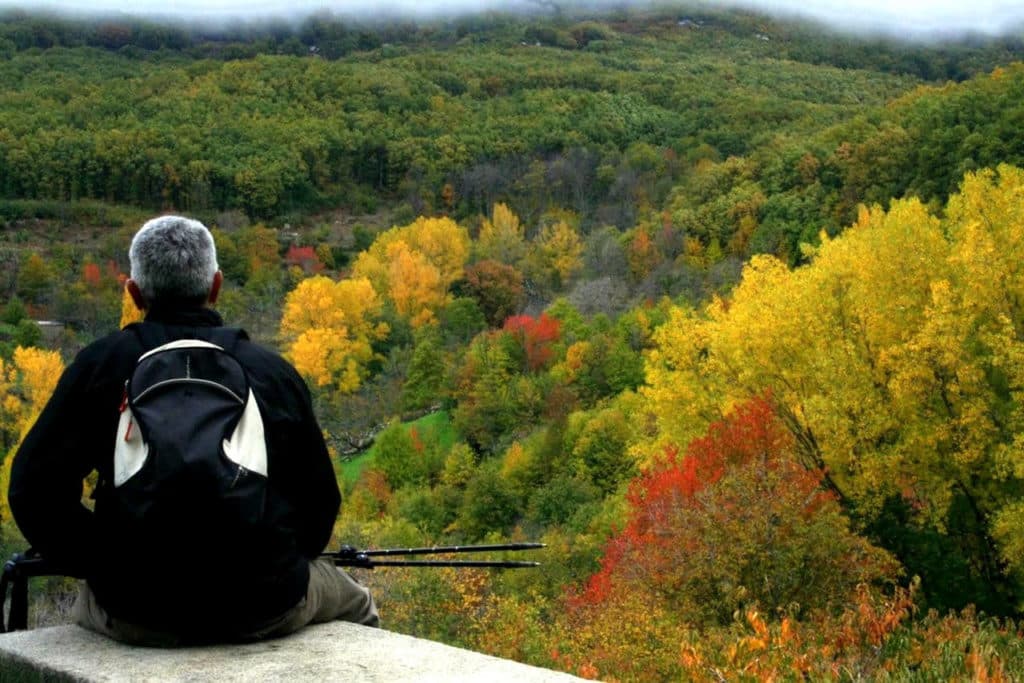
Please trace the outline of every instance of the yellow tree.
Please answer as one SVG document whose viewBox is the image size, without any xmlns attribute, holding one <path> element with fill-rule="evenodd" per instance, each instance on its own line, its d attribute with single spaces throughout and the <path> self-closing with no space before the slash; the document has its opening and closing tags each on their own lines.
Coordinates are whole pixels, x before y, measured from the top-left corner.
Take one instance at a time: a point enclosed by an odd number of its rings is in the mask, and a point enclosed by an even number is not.
<svg viewBox="0 0 1024 683">
<path fill-rule="evenodd" d="M 527 248 L 523 227 L 519 219 L 508 206 L 502 203 L 498 203 L 494 205 L 491 219 L 485 218 L 482 223 L 476 245 L 476 252 L 478 260 L 491 259 L 510 265 L 515 265 L 525 256 Z"/>
<path fill-rule="evenodd" d="M 684 444 L 708 422 L 740 402 L 770 389 L 786 423 L 795 435 L 808 465 L 828 465 L 834 477 L 841 480 L 849 494 L 883 494 L 901 478 L 891 470 L 901 455 L 891 448 L 891 435 L 905 417 L 894 413 L 888 383 L 894 371 L 894 354 L 923 321 L 934 275 L 942 273 L 949 250 L 936 220 L 915 200 L 895 204 L 890 212 L 863 212 L 859 222 L 838 239 L 822 243 L 811 266 L 792 271 L 771 256 L 754 257 L 745 270 L 743 280 L 728 300 L 716 300 L 700 315 L 678 309 L 656 336 L 658 348 L 649 358 L 649 391 L 667 439 Z"/>
<path fill-rule="evenodd" d="M 544 226 L 529 247 L 529 251 L 521 263 L 523 272 L 528 280 L 554 290 L 559 290 L 567 284 L 573 274 L 583 266 L 583 243 L 580 239 L 580 235 L 567 220 L 558 219 Z"/>
<path fill-rule="evenodd" d="M 373 358 L 372 342 L 385 338 L 388 332 L 388 325 L 375 321 L 382 308 L 380 300 L 367 278 L 348 279 L 337 282 L 322 276 L 302 280 L 287 296 L 279 332 L 286 345 L 285 353 L 302 375 L 320 387 L 332 384 L 341 392 L 351 392 L 358 388 L 366 371 L 366 366 Z"/>
<path fill-rule="evenodd" d="M 433 320 L 435 313 L 449 301 L 448 289 L 453 282 L 462 276 L 463 267 L 469 255 L 470 242 L 467 231 L 448 218 L 420 218 L 407 226 L 393 228 L 379 235 L 370 248 L 358 256 L 353 267 L 353 276 L 369 279 L 376 291 L 393 304 L 399 314 L 410 319 L 415 327 Z"/>
<path fill-rule="evenodd" d="M 144 319 L 144 312 L 137 307 L 134 301 L 128 292 L 127 288 L 124 288 L 122 292 L 121 312 L 120 327 L 123 328 L 131 323 L 140 322 Z"/>
<path fill-rule="evenodd" d="M 21 399 L 16 392 L 17 380 L 17 371 L 13 364 L 0 357 L 0 455 L 5 455 L 18 441 L 20 437 L 20 418 L 22 407 Z"/>
<path fill-rule="evenodd" d="M 64 367 L 59 353 L 32 347 L 27 348 L 17 347 L 13 355 L 13 363 L 18 375 L 23 408 L 20 423 L 20 437 L 25 435 L 51 396 Z"/>
<path fill-rule="evenodd" d="M 11 464 L 14 453 L 51 396 L 64 367 L 59 353 L 31 347 L 27 348 L 17 347 L 14 352 L 12 362 L 6 363 L 0 358 L 0 389 L 3 393 L 0 408 L 0 427 L 6 454 L 0 474 L 0 519 L 7 520 L 11 518 L 7 495 Z"/>
<path fill-rule="evenodd" d="M 387 251 L 388 257 L 388 270 L 389 294 L 397 312 L 410 320 L 413 327 L 419 327 L 434 320 L 434 311 L 440 310 L 448 300 L 447 289 L 439 269 L 432 265 L 423 253 L 412 249 L 405 242 L 399 241 L 390 245 Z"/>
<path fill-rule="evenodd" d="M 826 468 L 829 483 L 869 520 L 897 500 L 916 523 L 954 540 L 947 547 L 961 553 L 971 577 L 991 593 L 994 606 L 1024 585 L 1024 449 L 1024 336 L 1024 173 L 1002 166 L 998 171 L 968 175 L 941 222 L 915 200 L 896 201 L 889 210 L 862 210 L 855 226 L 807 253 L 812 263 L 792 271 L 771 257 L 752 258 L 736 291 L 699 312 L 678 309 L 656 335 L 657 348 L 649 357 L 647 394 L 659 423 L 662 441 L 685 443 L 707 422 L 743 400 L 768 390 L 806 465 Z"/>
<path fill-rule="evenodd" d="M 571 278 L 582 266 L 583 243 L 577 231 L 566 220 L 560 220 L 544 227 L 535 241 L 535 246 L 543 266 L 550 274 L 555 287 L 559 288 L 567 284 Z"/>
<path fill-rule="evenodd" d="M 961 285 L 940 293 L 945 304 L 940 313 L 952 308 L 961 314 L 957 319 L 948 314 L 935 322 L 935 327 L 946 323 L 966 337 L 969 345 L 935 345 L 933 363 L 945 376 L 953 378 L 950 395 L 957 412 L 952 436 L 971 447 L 962 449 L 955 464 L 965 478 L 981 469 L 988 475 L 978 495 L 980 505 L 994 516 L 994 532 L 1004 559 L 1024 584 L 1024 495 L 1008 499 L 1005 492 L 1024 482 L 1024 170 L 1004 165 L 996 170 L 967 175 L 960 194 L 950 199 L 947 213 L 953 245 L 951 260 Z M 979 387 L 989 389 L 987 393 L 969 400 Z M 939 334 L 950 335 L 950 330 L 944 327 Z"/>
<path fill-rule="evenodd" d="M 428 218 L 420 217 L 411 224 L 402 229 L 403 240 L 415 251 L 420 252 L 439 272 L 442 281 L 446 287 L 461 277 L 470 252 L 471 242 L 467 231 L 452 220 L 446 217 L 438 218 Z"/>
</svg>

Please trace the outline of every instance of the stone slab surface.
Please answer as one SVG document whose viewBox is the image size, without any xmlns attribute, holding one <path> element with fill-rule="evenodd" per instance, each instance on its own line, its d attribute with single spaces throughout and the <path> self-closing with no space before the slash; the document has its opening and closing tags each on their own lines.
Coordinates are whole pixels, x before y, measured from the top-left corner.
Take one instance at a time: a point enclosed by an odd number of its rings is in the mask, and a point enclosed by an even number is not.
<svg viewBox="0 0 1024 683">
<path fill-rule="evenodd" d="M 59 683 L 66 681 L 102 682 L 299 681 L 401 682 L 444 683 L 464 681 L 534 683 L 566 683 L 583 679 L 400 634 L 342 622 L 333 622 L 310 627 L 285 638 L 243 645 L 215 646 L 164 650 L 126 646 L 72 625 L 0 635 L 0 679 L 5 682 L 40 681 Z"/>
</svg>

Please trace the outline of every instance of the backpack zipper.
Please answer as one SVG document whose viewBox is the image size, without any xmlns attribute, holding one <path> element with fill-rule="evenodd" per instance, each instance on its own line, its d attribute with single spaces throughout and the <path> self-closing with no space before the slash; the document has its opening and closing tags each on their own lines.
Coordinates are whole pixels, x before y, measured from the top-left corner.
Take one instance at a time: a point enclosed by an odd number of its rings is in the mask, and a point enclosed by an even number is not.
<svg viewBox="0 0 1024 683">
<path fill-rule="evenodd" d="M 119 409 L 119 413 L 123 413 L 128 409 L 129 403 L 128 389 L 129 381 L 126 379 L 122 400 Z M 124 437 L 124 441 L 126 442 L 130 441 L 132 430 L 134 423 L 134 415 L 130 415 L 128 425 Z"/>
<path fill-rule="evenodd" d="M 234 478 L 229 488 L 234 488 L 240 480 L 246 476 L 248 472 L 245 467 L 239 465 Z"/>
</svg>

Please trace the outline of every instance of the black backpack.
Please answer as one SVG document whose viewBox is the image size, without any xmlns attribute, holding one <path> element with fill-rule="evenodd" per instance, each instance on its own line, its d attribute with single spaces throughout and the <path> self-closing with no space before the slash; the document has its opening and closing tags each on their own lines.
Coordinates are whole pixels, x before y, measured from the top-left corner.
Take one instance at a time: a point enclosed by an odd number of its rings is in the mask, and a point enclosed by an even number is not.
<svg viewBox="0 0 1024 683">
<path fill-rule="evenodd" d="M 196 533 L 206 531 L 224 534 L 244 533 L 263 524 L 267 484 L 267 451 L 261 415 L 244 368 L 227 348 L 237 340 L 237 331 L 222 329 L 216 332 L 230 343 L 224 346 L 198 339 L 182 339 L 163 344 L 141 355 L 125 385 L 115 446 L 113 478 L 108 487 L 107 504 L 124 530 L 163 541 L 194 538 Z"/>
</svg>

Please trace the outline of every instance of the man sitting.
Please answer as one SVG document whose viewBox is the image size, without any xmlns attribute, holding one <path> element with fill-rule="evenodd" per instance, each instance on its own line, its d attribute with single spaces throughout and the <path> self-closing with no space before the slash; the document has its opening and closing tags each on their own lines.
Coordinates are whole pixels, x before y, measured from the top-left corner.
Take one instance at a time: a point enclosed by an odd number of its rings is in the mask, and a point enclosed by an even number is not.
<svg viewBox="0 0 1024 683">
<path fill-rule="evenodd" d="M 376 627 L 379 618 L 371 593 L 320 555 L 328 543 L 341 501 L 336 479 L 307 388 L 293 367 L 278 355 L 251 342 L 243 331 L 224 327 L 221 317 L 212 309 L 222 285 L 213 237 L 202 223 L 173 215 L 149 220 L 134 236 L 129 252 L 131 275 L 125 286 L 146 319 L 88 345 L 65 371 L 50 399 L 13 460 L 9 498 L 14 518 L 28 541 L 44 558 L 85 580 L 73 613 L 78 624 L 124 642 L 159 646 L 249 640 L 288 634 L 309 623 L 340 619 Z M 265 479 L 253 506 L 257 519 L 244 527 L 196 491 L 177 495 L 169 504 L 176 512 L 147 527 L 129 523 L 121 510 L 124 471 L 114 472 L 115 444 L 141 439 L 124 413 L 131 409 L 127 385 L 142 355 L 167 343 L 194 339 L 221 347 L 241 365 L 259 413 L 248 420 L 262 422 Z M 83 480 L 96 471 L 95 513 L 82 504 Z M 183 399 L 165 418 L 166 425 L 183 424 L 193 406 Z M 134 441 L 143 457 L 156 458 L 141 441 Z M 151 477 L 159 463 L 134 468 Z M 259 476 L 228 461 L 240 476 Z"/>
</svg>

